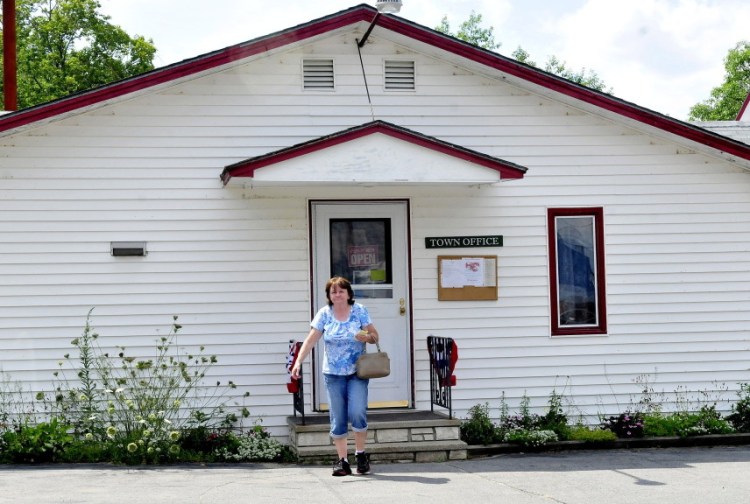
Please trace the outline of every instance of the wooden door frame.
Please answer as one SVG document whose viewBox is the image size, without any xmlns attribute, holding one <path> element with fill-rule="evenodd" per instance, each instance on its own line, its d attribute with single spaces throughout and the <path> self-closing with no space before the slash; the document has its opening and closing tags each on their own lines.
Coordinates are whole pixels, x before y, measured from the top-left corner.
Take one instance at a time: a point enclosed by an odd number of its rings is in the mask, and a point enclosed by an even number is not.
<svg viewBox="0 0 750 504">
<path fill-rule="evenodd" d="M 308 199 L 307 209 L 308 213 L 308 233 L 309 255 L 308 259 L 309 269 L 309 278 L 310 321 L 316 313 L 315 302 L 315 269 L 314 258 L 315 254 L 314 217 L 313 206 L 320 204 L 357 204 L 400 203 L 404 205 L 405 214 L 406 254 L 406 270 L 408 279 L 406 291 L 408 298 L 407 306 L 408 328 L 408 357 L 411 363 L 409 377 L 409 405 L 406 409 L 414 409 L 416 405 L 415 374 L 415 354 L 413 306 L 412 244 L 411 223 L 411 201 L 407 198 L 383 199 L 355 199 L 315 198 L 317 199 Z M 310 390 L 311 406 L 313 411 L 320 411 L 316 409 L 318 388 L 315 383 L 316 377 L 315 371 L 318 357 L 313 350 L 310 361 L 311 369 L 310 375 L 312 380 Z"/>
</svg>

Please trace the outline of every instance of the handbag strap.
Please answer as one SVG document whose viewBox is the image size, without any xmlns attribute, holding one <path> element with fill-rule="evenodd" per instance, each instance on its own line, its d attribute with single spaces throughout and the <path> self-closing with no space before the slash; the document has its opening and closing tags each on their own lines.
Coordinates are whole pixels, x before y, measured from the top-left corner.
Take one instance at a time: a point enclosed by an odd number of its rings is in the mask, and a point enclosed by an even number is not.
<svg viewBox="0 0 750 504">
<path fill-rule="evenodd" d="M 377 350 L 380 354 L 381 350 L 379 344 L 379 342 L 377 341 L 375 342 L 377 349 Z"/>
</svg>

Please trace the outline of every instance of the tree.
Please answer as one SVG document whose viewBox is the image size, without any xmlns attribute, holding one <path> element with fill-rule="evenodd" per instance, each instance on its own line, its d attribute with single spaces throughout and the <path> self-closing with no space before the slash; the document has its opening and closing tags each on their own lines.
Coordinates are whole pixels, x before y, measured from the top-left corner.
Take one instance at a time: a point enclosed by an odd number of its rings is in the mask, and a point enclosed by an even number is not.
<svg viewBox="0 0 750 504">
<path fill-rule="evenodd" d="M 560 61 L 555 55 L 550 55 L 545 65 L 544 70 L 548 72 L 593 89 L 612 94 L 612 89 L 605 89 L 606 85 L 599 77 L 596 72 L 583 68 L 579 71 L 575 72 L 566 67 L 565 63 Z M 534 61 L 530 60 L 529 54 L 519 46 L 511 55 L 520 62 L 536 67 L 539 67 Z"/>
<path fill-rule="evenodd" d="M 724 83 L 711 91 L 709 99 L 695 105 L 690 110 L 688 118 L 691 121 L 702 121 L 735 120 L 745 100 L 750 92 L 750 42 L 742 41 L 737 43 L 735 47 L 729 50 L 724 62 L 726 72 Z"/>
<path fill-rule="evenodd" d="M 496 42 L 494 38 L 494 27 L 481 28 L 482 16 L 472 11 L 470 17 L 460 25 L 458 32 L 452 34 L 447 17 L 443 17 L 440 25 L 434 28 L 438 31 L 489 50 L 494 50 L 501 47 L 501 43 Z M 553 55 L 549 57 L 545 65 L 544 70 L 558 76 L 599 91 L 612 93 L 612 88 L 606 89 L 606 85 L 599 77 L 596 72 L 582 68 L 579 72 L 575 72 L 566 67 L 566 64 Z M 530 59 L 530 54 L 519 46 L 512 54 L 513 58 L 522 63 L 538 68 L 537 64 Z"/>
<path fill-rule="evenodd" d="M 501 44 L 495 42 L 494 35 L 494 27 L 484 28 L 481 27 L 482 19 L 482 15 L 472 11 L 468 20 L 464 21 L 459 27 L 459 30 L 455 34 L 451 33 L 450 25 L 447 16 L 442 17 L 441 23 L 435 30 L 455 37 L 459 39 L 489 50 L 494 50 L 499 48 Z"/>
<path fill-rule="evenodd" d="M 17 0 L 16 10 L 17 22 L 17 58 L 18 108 L 25 108 L 136 75 L 154 69 L 153 60 L 156 50 L 152 41 L 140 36 L 131 37 L 120 27 L 109 23 L 109 17 L 98 12 L 101 6 L 98 0 Z"/>
</svg>

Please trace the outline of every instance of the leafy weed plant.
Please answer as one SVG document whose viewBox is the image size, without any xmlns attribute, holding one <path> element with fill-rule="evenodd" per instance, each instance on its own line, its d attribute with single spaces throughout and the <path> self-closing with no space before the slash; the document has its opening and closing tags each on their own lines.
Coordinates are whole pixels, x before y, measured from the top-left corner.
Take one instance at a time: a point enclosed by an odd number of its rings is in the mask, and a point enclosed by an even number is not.
<svg viewBox="0 0 750 504">
<path fill-rule="evenodd" d="M 176 343 L 176 335 L 181 328 L 175 316 L 168 336 L 159 337 L 152 359 L 127 355 L 125 347 L 118 347 L 116 357 L 104 351 L 99 344 L 99 336 L 91 329 L 89 312 L 82 336 L 70 342 L 77 350 L 77 356 L 64 355 L 76 375 L 76 380 L 67 379 L 61 362 L 60 369 L 55 375 L 54 398 L 48 398 L 44 393 L 38 396 L 44 403 L 52 416 L 72 426 L 77 439 L 112 444 L 110 452 L 114 462 L 130 464 L 143 463 L 155 463 L 177 459 L 181 448 L 178 442 L 183 432 L 195 427 L 216 428 L 230 428 L 249 415 L 247 409 L 235 404 L 236 410 L 228 406 L 230 392 L 236 388 L 235 383 L 208 385 L 204 384 L 208 370 L 218 361 L 215 356 L 206 355 L 202 346 L 196 354 L 182 353 Z"/>
</svg>

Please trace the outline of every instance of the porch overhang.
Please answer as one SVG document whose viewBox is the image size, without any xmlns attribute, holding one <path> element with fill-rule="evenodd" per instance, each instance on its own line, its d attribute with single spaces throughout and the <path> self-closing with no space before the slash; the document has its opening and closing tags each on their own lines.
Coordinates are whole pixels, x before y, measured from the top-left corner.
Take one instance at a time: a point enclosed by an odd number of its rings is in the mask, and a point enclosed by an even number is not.
<svg viewBox="0 0 750 504">
<path fill-rule="evenodd" d="M 225 167 L 220 177 L 225 185 L 234 179 L 243 179 L 253 185 L 307 185 L 311 184 L 378 185 L 438 184 L 477 185 L 491 184 L 506 180 L 523 178 L 526 168 L 510 162 L 447 142 L 383 121 L 375 121 L 277 151 L 245 160 Z"/>
</svg>

